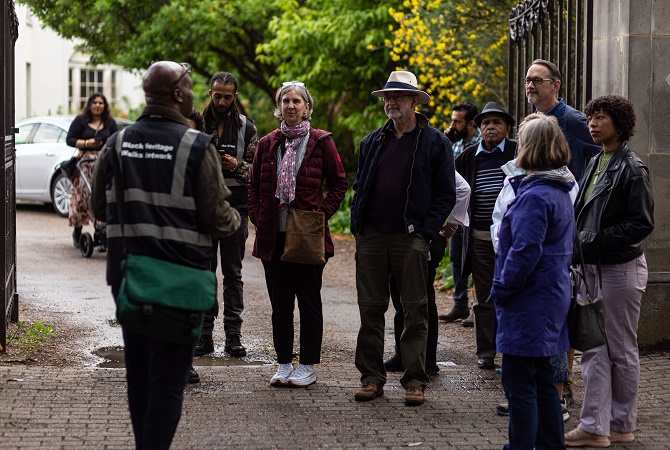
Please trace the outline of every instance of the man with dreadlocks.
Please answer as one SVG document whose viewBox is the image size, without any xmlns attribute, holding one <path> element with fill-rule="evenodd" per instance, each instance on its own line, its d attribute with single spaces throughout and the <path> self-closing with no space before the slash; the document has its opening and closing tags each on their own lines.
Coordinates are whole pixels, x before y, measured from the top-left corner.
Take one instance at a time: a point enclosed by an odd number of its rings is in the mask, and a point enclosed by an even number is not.
<svg viewBox="0 0 670 450">
<path fill-rule="evenodd" d="M 224 179 L 232 194 L 227 201 L 240 213 L 241 221 L 239 229 L 228 237 L 220 239 L 213 238 L 213 249 L 212 270 L 216 273 L 217 263 L 217 247 L 220 251 L 221 269 L 223 277 L 224 330 L 226 335 L 225 352 L 234 357 L 246 357 L 246 349 L 241 343 L 241 316 L 244 306 L 243 300 L 242 263 L 245 252 L 245 243 L 248 236 L 247 186 L 251 175 L 251 167 L 258 142 L 257 131 L 253 121 L 239 113 L 235 101 L 237 97 L 238 81 L 234 75 L 226 72 L 221 72 L 214 75 L 211 80 L 209 93 L 211 100 L 203 112 L 205 122 L 203 131 L 213 136 L 213 140 L 221 156 Z M 219 306 L 217 302 L 212 310 L 206 314 L 201 338 L 196 343 L 195 355 L 200 356 L 214 351 L 212 335 L 214 324 L 214 317 L 218 315 Z"/>
</svg>

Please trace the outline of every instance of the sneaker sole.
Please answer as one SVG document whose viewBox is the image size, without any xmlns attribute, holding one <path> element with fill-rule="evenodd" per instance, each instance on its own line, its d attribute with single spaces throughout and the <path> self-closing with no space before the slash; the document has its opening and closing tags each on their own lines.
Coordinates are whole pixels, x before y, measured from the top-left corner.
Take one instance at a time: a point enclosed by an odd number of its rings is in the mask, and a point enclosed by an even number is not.
<svg viewBox="0 0 670 450">
<path fill-rule="evenodd" d="M 284 387 L 288 386 L 288 383 L 282 381 L 278 379 L 270 382 L 270 386 L 277 387 Z"/>
<path fill-rule="evenodd" d="M 291 380 L 288 380 L 287 385 L 289 387 L 294 387 L 305 388 L 317 382 L 315 378 L 314 380 L 306 383 L 305 384 L 301 383 L 296 383 Z"/>
</svg>

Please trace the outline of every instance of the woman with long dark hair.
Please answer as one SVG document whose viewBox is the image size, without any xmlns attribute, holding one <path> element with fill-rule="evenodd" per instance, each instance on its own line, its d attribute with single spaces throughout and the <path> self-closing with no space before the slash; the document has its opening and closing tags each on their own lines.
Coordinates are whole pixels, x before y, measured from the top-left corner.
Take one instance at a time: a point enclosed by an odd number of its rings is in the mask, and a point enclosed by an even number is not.
<svg viewBox="0 0 670 450">
<path fill-rule="evenodd" d="M 82 114 L 75 117 L 68 132 L 66 140 L 67 144 L 78 149 L 76 157 L 80 159 L 90 160 L 80 164 L 81 169 L 89 181 L 92 177 L 95 161 L 107 138 L 118 130 L 116 122 L 111 118 L 109 105 L 105 97 L 100 93 L 94 93 L 88 99 Z M 74 247 L 79 247 L 79 240 L 83 225 L 87 225 L 94 220 L 88 205 L 90 192 L 79 171 L 75 171 L 72 181 L 72 192 L 68 220 L 70 226 L 75 227 L 72 235 Z"/>
</svg>

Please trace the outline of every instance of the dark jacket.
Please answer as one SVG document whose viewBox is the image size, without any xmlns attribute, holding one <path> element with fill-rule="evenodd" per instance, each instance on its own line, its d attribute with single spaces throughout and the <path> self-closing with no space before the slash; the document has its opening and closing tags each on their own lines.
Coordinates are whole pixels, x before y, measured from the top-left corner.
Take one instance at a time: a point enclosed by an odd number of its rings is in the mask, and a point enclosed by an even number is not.
<svg viewBox="0 0 670 450">
<path fill-rule="evenodd" d="M 586 169 L 584 177 L 580 182 L 580 192 L 575 204 L 577 243 L 581 243 L 584 260 L 586 264 L 619 264 L 633 260 L 643 253 L 640 242 L 654 230 L 654 203 L 650 185 L 648 169 L 636 153 L 629 149 L 627 143 L 622 143 L 614 152 L 604 173 L 598 181 L 588 199 L 584 199 L 586 187 L 595 171 L 598 158 L 592 159 Z M 579 248 L 576 244 L 573 261 L 579 264 Z"/>
<path fill-rule="evenodd" d="M 330 132 L 311 128 L 306 148 L 305 155 L 296 177 L 295 199 L 289 206 L 297 209 L 314 211 L 318 209 L 323 211 L 327 220 L 337 211 L 347 190 L 347 182 L 343 166 Z M 286 139 L 279 128 L 260 140 L 252 168 L 248 199 L 249 217 L 256 229 L 256 236 L 252 255 L 262 260 L 271 261 L 275 250 L 278 225 L 278 214 L 279 200 L 276 196 L 278 151 L 279 147 L 283 147 Z M 334 247 L 326 222 L 325 249 L 327 258 L 334 256 Z M 327 195 L 323 197 L 323 183 L 325 179 L 328 190 Z"/>
<path fill-rule="evenodd" d="M 176 111 L 157 105 L 150 105 L 145 108 L 139 120 L 124 130 L 122 157 L 123 182 L 121 186 L 125 193 L 124 224 L 125 244 L 121 239 L 115 187 L 119 181 L 115 176 L 111 159 L 116 153 L 114 149 L 119 133 L 111 136 L 103 150 L 94 171 L 92 187 L 91 207 L 96 219 L 107 221 L 107 281 L 112 287 L 119 286 L 121 277 L 120 264 L 124 245 L 130 253 L 149 256 L 196 268 L 209 269 L 212 254 L 211 235 L 224 236 L 231 234 L 239 227 L 240 216 L 224 199 L 230 195 L 223 181 L 219 156 L 210 142 L 211 136 L 191 129 L 184 118 Z M 194 144 L 180 146 L 187 131 Z"/>
<path fill-rule="evenodd" d="M 478 170 L 478 162 L 476 154 L 479 144 L 474 144 L 466 148 L 455 160 L 455 168 L 471 187 L 471 192 L 468 213 L 471 218 L 476 203 L 475 196 L 475 191 L 476 177 Z M 464 229 L 463 240 L 463 258 L 462 273 L 465 278 L 471 274 L 471 247 L 469 244 L 469 234 L 468 229 Z M 516 157 L 517 142 L 506 138 L 503 154 L 505 161 L 510 161 Z"/>
<path fill-rule="evenodd" d="M 567 328 L 567 316 L 571 298 L 569 267 L 572 256 L 574 229 L 573 205 L 569 193 L 575 183 L 538 177 L 532 178 L 520 175 L 509 180 L 512 187 L 518 185 L 517 194 L 502 220 L 499 233 L 500 243 L 495 262 L 495 271 L 491 291 L 491 298 L 495 305 L 497 322 L 496 347 L 498 352 L 515 356 L 542 357 L 555 355 L 566 351 L 569 347 Z"/>
<path fill-rule="evenodd" d="M 439 239 L 439 232 L 449 214 L 453 208 L 456 200 L 453 155 L 448 141 L 442 132 L 429 125 L 428 120 L 424 115 L 416 113 L 418 132 L 415 148 L 408 168 L 409 172 L 406 203 L 403 216 L 407 235 L 417 231 L 429 240 Z M 395 132 L 393 121 L 389 120 L 384 126 L 376 130 L 361 141 L 358 159 L 358 168 L 353 188 L 355 192 L 351 207 L 351 221 L 350 228 L 352 233 L 364 233 L 365 226 L 363 218 L 370 187 L 377 173 L 378 158 L 385 145 L 386 136 Z"/>
<path fill-rule="evenodd" d="M 247 186 L 249 181 L 253 160 L 258 142 L 257 130 L 253 120 L 240 114 L 246 124 L 245 129 L 242 156 L 239 155 L 238 134 L 239 124 L 233 124 L 230 114 L 224 121 L 224 126 L 229 128 L 229 142 L 224 142 L 223 137 L 227 135 L 219 136 L 217 119 L 213 111 L 211 102 L 205 109 L 202 116 L 204 124 L 200 131 L 212 135 L 214 144 L 219 152 L 225 151 L 238 160 L 238 166 L 234 171 L 228 170 L 223 171 L 225 181 L 231 192 L 228 202 L 242 214 L 247 215 L 247 205 L 248 191 Z M 220 147 L 223 143 L 237 146 L 233 149 Z"/>
<path fill-rule="evenodd" d="M 596 155 L 600 151 L 600 147 L 594 143 L 589 131 L 585 115 L 581 112 L 567 105 L 564 115 L 564 124 L 563 133 L 567 140 L 571 153 L 571 159 L 568 168 L 573 174 L 577 180 L 581 180 L 585 166 L 592 157 Z"/>
</svg>

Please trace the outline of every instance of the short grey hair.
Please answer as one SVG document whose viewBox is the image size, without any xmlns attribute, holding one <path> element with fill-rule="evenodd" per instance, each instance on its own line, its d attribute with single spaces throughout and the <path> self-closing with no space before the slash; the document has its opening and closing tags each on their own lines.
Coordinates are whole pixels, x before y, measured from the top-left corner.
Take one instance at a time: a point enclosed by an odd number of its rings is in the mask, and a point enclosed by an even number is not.
<svg viewBox="0 0 670 450">
<path fill-rule="evenodd" d="M 301 96 L 303 100 L 308 106 L 308 107 L 303 117 L 304 120 L 311 120 L 311 118 L 314 106 L 314 101 L 306 86 L 302 83 L 298 81 L 293 80 L 285 83 L 277 90 L 275 98 L 276 101 L 274 115 L 277 119 L 282 119 L 281 105 L 284 95 L 290 91 L 295 90 Z"/>
</svg>

